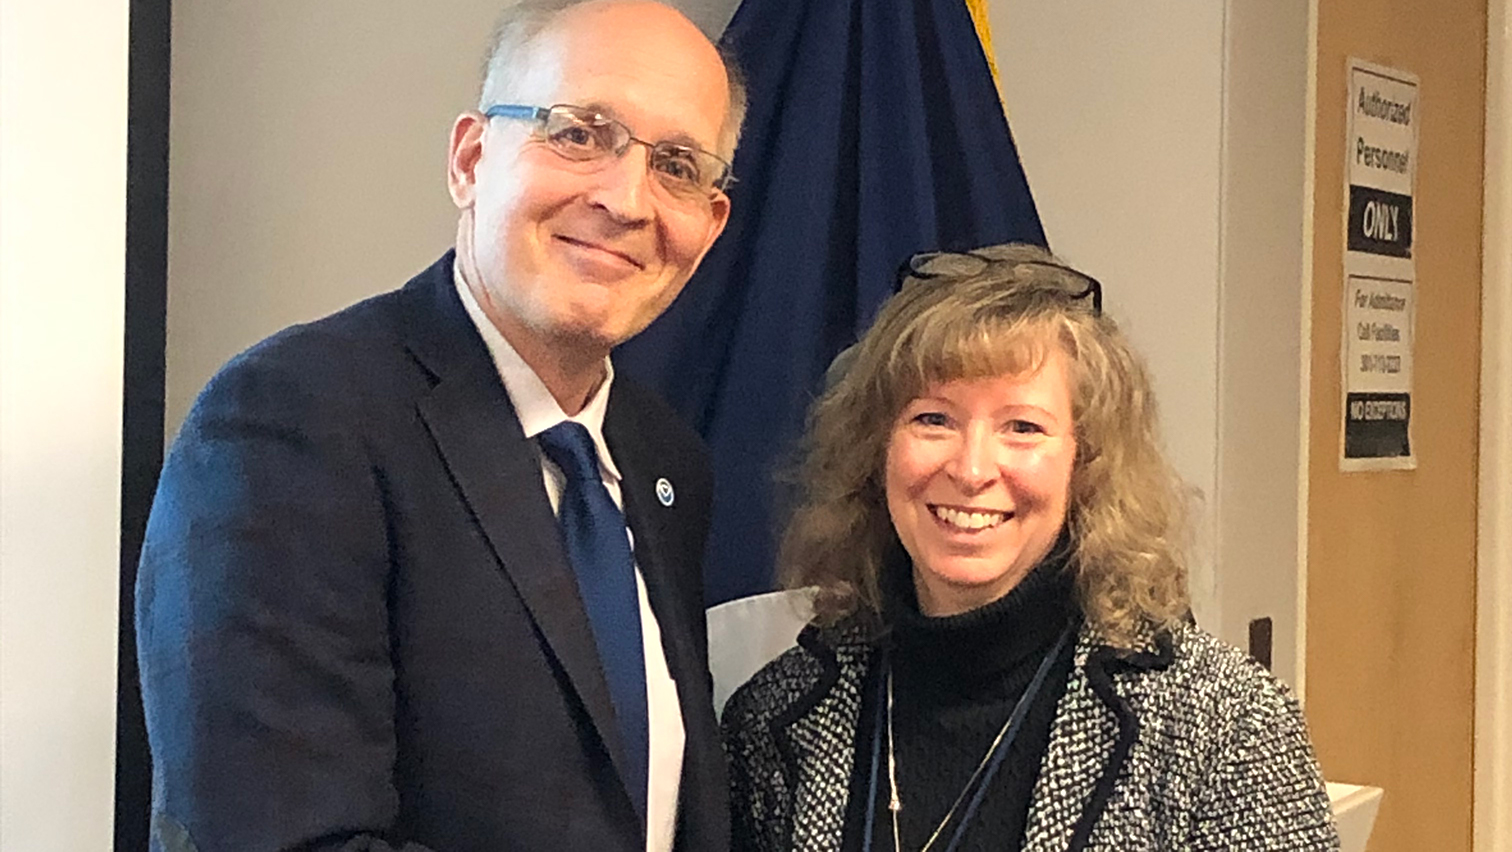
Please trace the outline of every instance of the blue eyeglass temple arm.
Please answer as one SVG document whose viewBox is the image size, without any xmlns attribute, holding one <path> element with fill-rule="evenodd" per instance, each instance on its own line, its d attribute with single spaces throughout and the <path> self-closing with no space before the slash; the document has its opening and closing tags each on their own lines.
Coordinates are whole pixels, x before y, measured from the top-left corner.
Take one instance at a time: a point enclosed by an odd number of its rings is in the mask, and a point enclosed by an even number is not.
<svg viewBox="0 0 1512 852">
<path fill-rule="evenodd" d="M 549 113 L 549 109 L 524 105 L 506 104 L 496 104 L 487 108 L 484 112 L 485 117 L 497 117 L 531 119 L 542 119 Z"/>
</svg>

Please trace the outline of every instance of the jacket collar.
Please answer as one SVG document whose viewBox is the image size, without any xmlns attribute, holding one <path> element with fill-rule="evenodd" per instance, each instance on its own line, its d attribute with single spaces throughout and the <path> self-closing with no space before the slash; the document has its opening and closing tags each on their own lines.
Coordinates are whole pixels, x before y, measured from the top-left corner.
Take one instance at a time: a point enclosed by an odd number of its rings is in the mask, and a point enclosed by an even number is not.
<svg viewBox="0 0 1512 852">
<path fill-rule="evenodd" d="M 1143 674 L 1167 668 L 1174 658 L 1170 635 L 1149 630 L 1142 634 L 1132 648 L 1118 648 L 1106 643 L 1092 626 L 1084 626 L 1075 652 L 1075 663 L 1056 713 L 1049 742 L 1031 801 L 1023 852 L 1080 852 L 1088 847 L 1092 833 L 1112 797 L 1119 776 L 1139 735 L 1139 723 L 1128 700 L 1142 688 Z M 1074 821 L 1065 819 L 1068 812 L 1076 815 Z"/>
<path fill-rule="evenodd" d="M 839 850 L 843 837 L 847 795 L 835 796 L 835 791 L 849 791 L 861 705 L 861 686 L 872 657 L 872 647 L 860 626 L 825 629 L 809 626 L 800 633 L 797 643 L 807 651 L 813 674 L 813 685 L 772 722 L 776 744 L 793 791 L 790 812 L 784 816 L 791 849 Z"/>
<path fill-rule="evenodd" d="M 1142 675 L 1169 667 L 1175 656 L 1169 633 L 1146 630 L 1132 648 L 1114 648 L 1086 623 L 1078 635 L 1073 668 L 1058 706 L 1040 776 L 1031 801 L 1023 849 L 1027 852 L 1080 852 L 1088 847 L 1092 832 L 1108 803 L 1140 730 L 1128 699 L 1141 689 Z M 810 625 L 799 636 L 813 680 L 771 724 L 793 793 L 791 813 L 785 814 L 793 849 L 840 849 L 848 796 L 835 796 L 835 790 L 849 791 L 862 701 L 860 690 L 873 655 L 866 629 L 855 626 L 822 629 Z M 1073 820 L 1067 820 L 1067 803 L 1076 803 Z"/>
</svg>

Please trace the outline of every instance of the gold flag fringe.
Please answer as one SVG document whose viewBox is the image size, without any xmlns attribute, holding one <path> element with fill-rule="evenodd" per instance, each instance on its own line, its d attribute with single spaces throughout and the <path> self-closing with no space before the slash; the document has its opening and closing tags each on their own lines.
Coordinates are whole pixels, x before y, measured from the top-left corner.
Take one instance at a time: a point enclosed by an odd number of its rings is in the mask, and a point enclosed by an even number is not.
<svg viewBox="0 0 1512 852">
<path fill-rule="evenodd" d="M 964 0 L 970 13 L 990 71 L 1000 101 L 1003 105 L 1006 115 L 1006 105 L 1003 101 L 1003 92 L 998 69 L 992 44 L 991 29 L 988 13 L 987 0 Z"/>
</svg>

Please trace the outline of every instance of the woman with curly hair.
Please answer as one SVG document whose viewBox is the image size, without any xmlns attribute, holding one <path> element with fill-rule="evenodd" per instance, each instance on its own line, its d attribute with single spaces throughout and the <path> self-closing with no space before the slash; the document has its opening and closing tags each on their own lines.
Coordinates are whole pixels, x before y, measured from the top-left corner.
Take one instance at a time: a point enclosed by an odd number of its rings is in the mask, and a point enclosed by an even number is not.
<svg viewBox="0 0 1512 852">
<path fill-rule="evenodd" d="M 1337 849 L 1338 841 L 1302 714 L 1287 689 L 1252 659 L 1191 624 L 1185 562 L 1186 490 L 1160 453 L 1149 372 L 1101 307 L 1101 286 L 1035 246 L 1009 245 L 913 257 L 902 284 L 865 337 L 831 369 L 830 386 L 812 410 L 800 475 L 802 499 L 784 538 L 781 561 L 789 586 L 814 588 L 815 617 L 793 648 L 760 671 L 732 697 L 723 714 L 732 775 L 736 850 L 930 850 Z"/>
</svg>

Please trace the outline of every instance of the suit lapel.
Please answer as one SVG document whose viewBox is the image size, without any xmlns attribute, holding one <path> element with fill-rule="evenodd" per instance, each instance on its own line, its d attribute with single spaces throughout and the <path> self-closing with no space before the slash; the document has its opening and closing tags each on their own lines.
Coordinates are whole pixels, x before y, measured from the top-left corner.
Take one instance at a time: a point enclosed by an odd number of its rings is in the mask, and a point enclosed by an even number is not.
<svg viewBox="0 0 1512 852">
<path fill-rule="evenodd" d="M 608 689 L 588 622 L 547 496 L 536 451 L 526 437 L 484 345 L 454 290 L 450 253 L 407 287 L 413 303 L 405 343 L 437 381 L 418 404 L 419 414 L 434 439 L 445 466 L 548 647 L 576 691 L 622 778 L 625 750 L 614 717 Z"/>
<path fill-rule="evenodd" d="M 646 445 L 640 430 L 648 428 L 625 403 L 623 397 L 612 388 L 604 425 L 606 440 L 622 475 L 621 492 L 627 522 L 633 535 L 635 561 L 646 586 L 648 599 L 658 624 L 669 672 L 678 686 L 679 701 L 685 718 L 689 715 L 690 698 L 703 692 L 689 689 L 693 682 L 707 679 L 699 664 L 697 651 L 688 644 L 696 634 L 703 635 L 690 621 L 685 606 L 679 605 L 683 590 L 679 589 L 678 560 L 701 560 L 701 553 L 683 553 L 674 528 L 678 520 L 675 508 L 661 504 L 656 495 L 657 483 L 664 478 L 675 486 L 679 471 L 656 467 L 660 460 Z M 686 575 L 697 576 L 700 565 L 687 566 Z"/>
<path fill-rule="evenodd" d="M 709 495 L 675 494 L 681 471 L 666 467 L 676 462 L 650 445 L 644 430 L 653 427 L 627 402 L 618 381 L 612 388 L 604 424 L 605 437 L 621 474 L 621 494 L 627 522 L 633 535 L 635 561 L 646 587 L 647 598 L 658 627 L 667 671 L 674 684 L 685 739 L 679 783 L 683 805 L 677 821 L 677 845 L 702 841 L 689 841 L 689 827 L 707 819 L 707 815 L 690 813 L 689 805 L 703 800 L 693 795 L 699 784 L 725 784 L 722 774 L 712 779 L 700 761 L 709 753 L 720 754 L 718 733 L 712 715 L 712 685 L 703 650 L 694 646 L 694 642 L 706 642 L 706 629 L 701 619 L 694 621 L 703 611 L 699 584 L 689 585 L 701 572 L 701 552 L 689 552 L 681 527 L 689 522 L 683 515 L 690 508 L 687 504 L 664 506 L 656 496 L 657 485 L 664 478 L 673 485 L 674 495 L 686 500 L 707 499 Z"/>
</svg>

